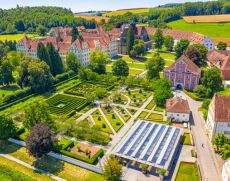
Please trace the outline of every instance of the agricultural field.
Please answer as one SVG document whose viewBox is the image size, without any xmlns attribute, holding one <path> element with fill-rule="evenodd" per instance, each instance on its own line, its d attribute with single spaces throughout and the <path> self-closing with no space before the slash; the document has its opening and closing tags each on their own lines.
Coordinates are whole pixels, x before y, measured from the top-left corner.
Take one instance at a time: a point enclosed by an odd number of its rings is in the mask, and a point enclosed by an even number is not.
<svg viewBox="0 0 230 181">
<path fill-rule="evenodd" d="M 17 42 L 21 39 L 23 38 L 24 34 L 10 34 L 8 35 L 0 35 L 0 41 L 5 41 L 6 40 L 11 41 L 9 40 L 13 41 L 16 41 Z M 35 34 L 26 34 L 29 38 L 34 39 L 39 37 L 39 35 Z"/>
<path fill-rule="evenodd" d="M 142 8 L 138 9 L 127 9 L 114 11 L 107 13 L 103 14 L 104 17 L 108 17 L 122 15 L 128 12 L 130 12 L 134 14 L 138 14 L 147 13 L 149 12 L 149 9 L 147 8 Z"/>
<path fill-rule="evenodd" d="M 78 18 L 82 18 L 88 20 L 93 20 L 93 18 L 96 22 L 100 22 L 103 18 L 107 23 L 109 20 L 109 18 L 107 17 L 97 16 L 93 16 L 81 15 L 77 15 L 74 17 Z"/>
<path fill-rule="evenodd" d="M 230 22 L 230 15 L 228 14 L 223 14 L 221 15 L 212 15 L 196 16 L 184 16 L 183 19 L 188 23 L 194 23 L 192 22 L 200 23 L 205 22 L 203 23 L 212 22 Z"/>
<path fill-rule="evenodd" d="M 49 107 L 48 107 L 51 114 L 58 115 L 67 115 L 75 111 L 80 111 L 87 103 L 86 99 L 80 97 L 72 96 L 62 94 L 58 94 L 50 98 L 46 101 Z"/>
<path fill-rule="evenodd" d="M 105 84 L 91 83 L 87 82 L 83 82 L 79 84 L 75 86 L 74 86 L 69 89 L 65 91 L 66 93 L 80 96 L 85 96 L 85 95 L 94 93 L 99 89 L 103 89 L 108 90 L 113 87 L 112 86 L 112 85 Z"/>
<path fill-rule="evenodd" d="M 230 22 L 224 23 L 219 23 L 215 22 L 211 23 L 187 23 L 182 19 L 183 20 L 179 20 L 168 23 L 167 25 L 173 29 L 178 30 L 182 30 L 186 31 L 195 32 L 203 34 L 212 38 L 216 45 L 219 42 L 220 40 L 225 42 L 228 43 L 230 42 L 230 35 L 228 32 L 230 28 Z"/>
</svg>

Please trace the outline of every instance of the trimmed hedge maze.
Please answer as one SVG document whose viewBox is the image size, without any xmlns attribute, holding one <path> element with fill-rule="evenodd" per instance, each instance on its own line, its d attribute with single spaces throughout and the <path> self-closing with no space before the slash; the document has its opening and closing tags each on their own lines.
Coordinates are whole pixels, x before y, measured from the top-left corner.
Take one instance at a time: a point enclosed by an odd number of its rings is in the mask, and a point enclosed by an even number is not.
<svg viewBox="0 0 230 181">
<path fill-rule="evenodd" d="M 81 83 L 76 85 L 72 87 L 65 91 L 66 94 L 71 94 L 79 96 L 85 96 L 86 94 L 90 94 L 94 92 L 98 89 L 106 89 L 108 91 L 110 90 L 115 86 L 113 85 L 98 83 L 84 82 Z"/>
<path fill-rule="evenodd" d="M 52 97 L 47 100 L 47 104 L 50 106 L 48 108 L 51 114 L 58 115 L 62 115 L 70 117 L 70 116 L 74 115 L 76 111 L 79 111 L 88 105 L 88 103 L 86 99 L 78 97 L 62 94 L 58 94 Z"/>
</svg>

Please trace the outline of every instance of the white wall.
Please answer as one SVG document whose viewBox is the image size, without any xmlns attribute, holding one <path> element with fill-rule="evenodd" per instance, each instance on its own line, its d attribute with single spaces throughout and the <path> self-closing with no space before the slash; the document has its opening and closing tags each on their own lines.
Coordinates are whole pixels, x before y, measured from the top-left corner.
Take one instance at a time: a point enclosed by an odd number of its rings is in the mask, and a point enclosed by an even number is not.
<svg viewBox="0 0 230 181">
<path fill-rule="evenodd" d="M 168 118 L 174 118 L 174 121 L 177 122 L 188 122 L 189 120 L 190 114 L 182 113 L 176 113 L 168 112 L 167 115 Z"/>
<path fill-rule="evenodd" d="M 229 160 L 225 162 L 223 166 L 222 173 L 222 180 L 225 181 L 229 181 L 230 179 L 230 160 Z"/>
</svg>

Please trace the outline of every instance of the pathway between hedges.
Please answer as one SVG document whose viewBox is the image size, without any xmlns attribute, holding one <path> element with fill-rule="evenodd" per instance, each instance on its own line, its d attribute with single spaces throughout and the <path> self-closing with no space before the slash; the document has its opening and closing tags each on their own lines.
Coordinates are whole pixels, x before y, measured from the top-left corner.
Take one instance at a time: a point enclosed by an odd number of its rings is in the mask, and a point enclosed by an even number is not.
<svg viewBox="0 0 230 181">
<path fill-rule="evenodd" d="M 66 181 L 66 180 L 52 174 L 48 172 L 38 168 L 35 168 L 35 167 L 28 164 L 10 155 L 2 153 L 3 152 L 0 152 L 0 156 L 1 156 L 8 159 L 13 161 L 28 168 L 29 168 L 42 173 L 45 174 L 50 177 L 58 181 Z"/>
</svg>

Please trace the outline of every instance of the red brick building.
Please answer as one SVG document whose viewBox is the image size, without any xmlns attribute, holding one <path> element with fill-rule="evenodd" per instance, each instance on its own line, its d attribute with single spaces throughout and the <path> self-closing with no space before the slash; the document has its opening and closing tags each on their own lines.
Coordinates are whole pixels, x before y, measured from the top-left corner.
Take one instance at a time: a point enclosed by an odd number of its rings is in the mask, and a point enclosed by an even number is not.
<svg viewBox="0 0 230 181">
<path fill-rule="evenodd" d="M 212 51 L 211 53 L 210 51 L 207 57 L 208 60 L 211 65 L 215 66 L 220 69 L 222 75 L 225 80 L 230 80 L 230 51 Z"/>
<path fill-rule="evenodd" d="M 173 64 L 164 71 L 164 77 L 169 80 L 174 88 L 184 88 L 190 90 L 194 89 L 196 85 L 198 85 L 200 80 L 201 74 L 201 69 L 195 64 L 189 58 L 184 55 L 183 55 Z"/>
</svg>

